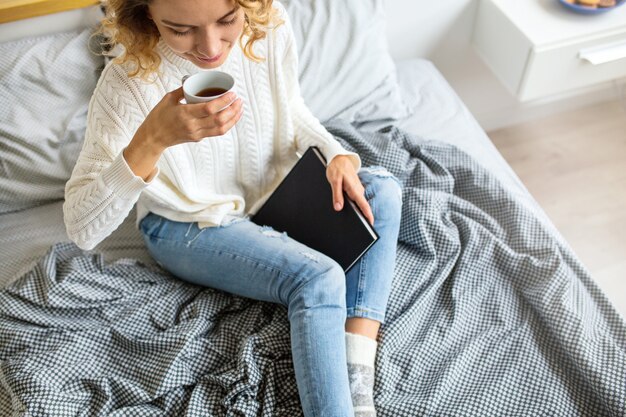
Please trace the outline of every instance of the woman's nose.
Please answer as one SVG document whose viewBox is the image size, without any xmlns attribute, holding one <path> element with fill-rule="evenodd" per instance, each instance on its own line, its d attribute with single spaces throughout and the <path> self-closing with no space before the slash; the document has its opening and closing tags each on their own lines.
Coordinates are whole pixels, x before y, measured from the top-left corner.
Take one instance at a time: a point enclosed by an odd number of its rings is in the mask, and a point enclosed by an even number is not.
<svg viewBox="0 0 626 417">
<path fill-rule="evenodd" d="M 198 52 L 207 58 L 213 58 L 220 54 L 221 50 L 221 44 L 219 35 L 213 31 L 208 29 L 201 34 L 197 47 Z"/>
</svg>

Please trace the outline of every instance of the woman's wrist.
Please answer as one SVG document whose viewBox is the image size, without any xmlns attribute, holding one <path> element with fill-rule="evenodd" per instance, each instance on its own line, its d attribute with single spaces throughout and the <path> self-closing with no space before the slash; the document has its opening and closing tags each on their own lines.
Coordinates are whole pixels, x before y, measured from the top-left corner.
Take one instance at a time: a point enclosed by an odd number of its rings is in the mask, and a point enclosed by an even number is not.
<svg viewBox="0 0 626 417">
<path fill-rule="evenodd" d="M 349 155 L 338 154 L 332 158 L 329 164 L 345 164 L 350 166 L 356 170 L 357 162 L 353 156 Z"/>
<path fill-rule="evenodd" d="M 157 145 L 154 137 L 151 137 L 141 126 L 127 147 L 123 150 L 123 156 L 126 162 L 135 175 L 139 176 L 145 181 L 152 177 L 156 169 L 156 165 L 161 155 L 165 149 Z"/>
</svg>

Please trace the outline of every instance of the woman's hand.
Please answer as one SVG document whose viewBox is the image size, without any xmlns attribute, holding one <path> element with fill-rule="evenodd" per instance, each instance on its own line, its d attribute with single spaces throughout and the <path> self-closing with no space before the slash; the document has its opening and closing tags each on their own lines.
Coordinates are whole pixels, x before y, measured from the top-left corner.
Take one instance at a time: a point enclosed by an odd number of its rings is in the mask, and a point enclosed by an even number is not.
<svg viewBox="0 0 626 417">
<path fill-rule="evenodd" d="M 166 94 L 147 116 L 124 151 L 124 157 L 131 170 L 146 181 L 155 173 L 155 167 L 163 151 L 171 146 L 188 142 L 198 142 L 207 137 L 223 135 L 231 129 L 240 119 L 243 113 L 243 107 L 242 100 L 237 98 L 235 94 L 231 92 L 214 100 L 205 103 L 181 104 L 180 100 L 184 97 L 182 87 Z"/>
<path fill-rule="evenodd" d="M 342 191 L 345 191 L 350 199 L 355 202 L 372 226 L 374 223 L 374 218 L 369 204 L 364 195 L 364 188 L 351 161 L 349 156 L 343 155 L 336 155 L 327 166 L 326 174 L 327 178 L 331 185 L 333 197 L 333 205 L 336 211 L 340 211 L 343 207 L 344 202 Z"/>
<path fill-rule="evenodd" d="M 147 116 L 140 129 L 144 129 L 146 135 L 155 147 L 164 149 L 171 146 L 187 142 L 197 142 L 207 137 L 223 135 L 235 125 L 243 113 L 242 100 L 232 92 L 209 102 L 190 104 L 181 104 L 180 100 L 184 97 L 182 87 L 167 93 Z"/>
</svg>

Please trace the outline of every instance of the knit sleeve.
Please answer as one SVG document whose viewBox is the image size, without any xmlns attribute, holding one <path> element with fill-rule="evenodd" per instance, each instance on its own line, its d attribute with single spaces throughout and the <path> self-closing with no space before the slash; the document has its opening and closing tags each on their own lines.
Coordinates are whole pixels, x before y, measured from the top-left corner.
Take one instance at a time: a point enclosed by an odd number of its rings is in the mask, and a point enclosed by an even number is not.
<svg viewBox="0 0 626 417">
<path fill-rule="evenodd" d="M 134 174 L 124 159 L 122 152 L 134 135 L 135 130 L 144 118 L 141 108 L 133 102 L 132 95 L 128 93 L 127 77 L 120 70 L 107 65 L 90 101 L 84 143 L 71 176 L 65 187 L 65 201 L 63 207 L 64 220 L 68 237 L 83 249 L 88 250 L 93 248 L 116 229 L 123 222 L 138 199 L 142 191 L 150 184 Z M 158 169 L 148 180 L 152 180 L 158 173 Z"/>
<path fill-rule="evenodd" d="M 346 151 L 341 145 L 323 126 L 306 105 L 301 94 L 298 76 L 298 61 L 296 41 L 289 18 L 283 6 L 278 2 L 277 7 L 281 12 L 281 17 L 284 21 L 284 36 L 277 38 L 284 42 L 284 55 L 282 61 L 282 68 L 286 85 L 286 90 L 289 97 L 289 107 L 292 113 L 296 146 L 299 152 L 302 153 L 311 146 L 317 146 L 325 157 L 328 164 L 337 155 L 349 155 L 357 172 L 361 166 L 361 160 L 357 153 Z"/>
</svg>

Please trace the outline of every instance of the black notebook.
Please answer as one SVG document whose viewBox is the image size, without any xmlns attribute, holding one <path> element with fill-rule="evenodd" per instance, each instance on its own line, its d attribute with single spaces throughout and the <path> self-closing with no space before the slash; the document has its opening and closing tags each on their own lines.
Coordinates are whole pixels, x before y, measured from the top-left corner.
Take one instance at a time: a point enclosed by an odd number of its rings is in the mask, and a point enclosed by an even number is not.
<svg viewBox="0 0 626 417">
<path fill-rule="evenodd" d="M 379 237 L 354 202 L 350 200 L 344 191 L 344 205 L 342 211 L 336 212 L 333 207 L 332 188 L 326 177 L 326 163 L 320 151 L 315 147 L 310 147 L 304 154 L 264 204 L 251 219 L 256 224 L 269 226 L 314 249 L 325 254 L 339 263 L 346 273 L 376 241 Z"/>
</svg>

